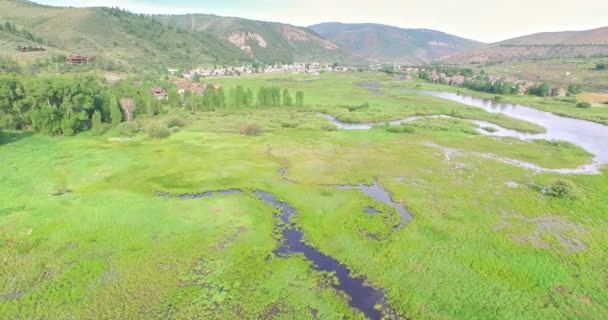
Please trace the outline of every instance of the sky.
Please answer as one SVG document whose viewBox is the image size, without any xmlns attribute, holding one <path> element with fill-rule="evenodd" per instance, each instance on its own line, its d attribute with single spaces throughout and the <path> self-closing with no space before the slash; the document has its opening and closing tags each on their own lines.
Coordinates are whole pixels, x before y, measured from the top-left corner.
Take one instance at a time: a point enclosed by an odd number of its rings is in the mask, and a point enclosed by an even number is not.
<svg viewBox="0 0 608 320">
<path fill-rule="evenodd" d="M 484 42 L 494 42 L 532 33 L 553 31 L 582 30 L 608 26 L 608 0 L 510 0 L 506 1 L 466 0 L 452 1 L 444 0 L 204 0 L 35 0 L 36 2 L 50 5 L 83 7 L 88 6 L 109 6 L 118 7 L 138 13 L 164 14 L 204 13 L 280 22 L 303 26 L 324 22 L 332 22 L 359 23 L 366 22 L 387 24 L 407 28 L 425 28 L 437 30 Z"/>
</svg>

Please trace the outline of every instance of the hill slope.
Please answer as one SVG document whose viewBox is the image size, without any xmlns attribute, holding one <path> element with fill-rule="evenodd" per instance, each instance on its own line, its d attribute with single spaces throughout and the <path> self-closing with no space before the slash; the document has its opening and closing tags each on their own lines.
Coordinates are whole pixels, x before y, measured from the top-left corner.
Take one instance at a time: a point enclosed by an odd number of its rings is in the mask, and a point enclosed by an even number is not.
<svg viewBox="0 0 608 320">
<path fill-rule="evenodd" d="M 165 24 L 178 27 L 185 30 L 207 32 L 231 43 L 253 59 L 269 62 L 279 61 L 284 62 L 339 62 L 352 61 L 353 59 L 338 46 L 330 41 L 326 40 L 310 29 L 280 23 L 250 20 L 239 18 L 200 14 L 191 14 L 189 15 L 160 15 L 154 17 Z"/>
<path fill-rule="evenodd" d="M 551 32 L 538 33 L 507 40 L 478 48 L 465 52 L 456 54 L 446 58 L 446 61 L 459 63 L 507 61 L 514 60 L 545 59 L 556 58 L 604 56 L 608 54 L 608 27 L 582 31 Z"/>
<path fill-rule="evenodd" d="M 310 26 L 310 28 L 329 40 L 337 44 L 347 51 L 363 59 L 374 62 L 387 62 L 417 64 L 431 61 L 441 57 L 470 49 L 481 45 L 481 43 L 437 31 L 424 29 L 405 29 L 379 24 L 347 24 L 331 22 Z"/>
<path fill-rule="evenodd" d="M 46 55 L 55 54 L 80 54 L 95 57 L 97 62 L 108 68 L 134 69 L 155 67 L 184 66 L 241 61 L 250 61 L 249 57 L 226 41 L 206 32 L 191 32 L 167 26 L 149 17 L 109 8 L 60 8 L 39 5 L 28 1 L 16 0 L 0 0 L 0 23 L 10 22 L 19 30 L 26 30 L 38 40 L 34 41 L 6 32 L 0 32 L 0 55 L 14 57 L 19 59 L 26 58 L 34 53 L 19 53 L 16 47 L 22 45 L 41 45 L 47 49 Z M 44 57 L 40 52 L 34 54 Z"/>
</svg>

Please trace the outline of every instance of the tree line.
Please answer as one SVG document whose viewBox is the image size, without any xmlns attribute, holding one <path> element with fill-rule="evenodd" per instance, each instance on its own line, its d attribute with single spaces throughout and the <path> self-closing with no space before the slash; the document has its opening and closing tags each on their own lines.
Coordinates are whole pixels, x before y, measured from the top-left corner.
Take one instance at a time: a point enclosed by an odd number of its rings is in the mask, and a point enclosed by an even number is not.
<svg viewBox="0 0 608 320">
<path fill-rule="evenodd" d="M 436 80 L 441 84 L 449 84 L 447 79 L 442 76 L 451 77 L 458 75 L 464 76 L 465 80 L 462 84 L 463 87 L 476 91 L 503 95 L 516 94 L 520 94 L 522 88 L 520 83 L 513 83 L 504 79 L 495 80 L 491 78 L 482 70 L 476 76 L 471 69 L 448 66 L 447 67 L 433 65 L 427 66 L 418 73 L 418 77 L 424 80 L 431 81 L 431 74 L 434 72 L 441 76 Z M 537 96 L 543 97 L 551 95 L 552 91 L 552 87 L 551 83 L 547 81 L 542 82 L 527 88 L 527 94 Z M 576 95 L 582 91 L 582 87 L 577 84 L 570 84 L 567 89 L 568 95 Z"/>
<path fill-rule="evenodd" d="M 152 95 L 150 86 L 128 80 L 120 81 L 113 85 L 109 85 L 100 78 L 92 75 L 49 75 L 45 76 L 3 75 L 0 78 L 0 128 L 39 132 L 48 135 L 72 135 L 91 129 L 95 132 L 101 132 L 103 127 L 116 127 L 125 122 L 130 122 L 141 116 L 152 117 L 166 112 L 172 108 L 182 108 L 192 112 L 217 110 L 223 108 L 277 107 L 282 106 L 304 106 L 304 94 L 301 90 L 296 93 L 295 104 L 288 89 L 262 87 L 259 91 L 256 104 L 252 90 L 238 86 L 230 90 L 227 98 L 223 88 L 209 85 L 203 96 L 187 91 L 183 95 L 179 95 L 175 87 L 165 83 L 169 97 L 161 102 Z"/>
</svg>

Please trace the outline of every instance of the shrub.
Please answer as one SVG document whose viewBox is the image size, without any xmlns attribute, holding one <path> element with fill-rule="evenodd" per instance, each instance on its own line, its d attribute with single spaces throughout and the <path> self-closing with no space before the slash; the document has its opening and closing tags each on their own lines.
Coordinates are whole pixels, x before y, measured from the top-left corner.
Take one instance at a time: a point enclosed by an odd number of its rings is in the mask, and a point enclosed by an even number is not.
<svg viewBox="0 0 608 320">
<path fill-rule="evenodd" d="M 176 127 L 183 128 L 186 124 L 186 123 L 181 117 L 177 116 L 173 116 L 169 118 L 168 118 L 166 122 L 168 128 Z"/>
<path fill-rule="evenodd" d="M 386 130 L 389 132 L 394 133 L 415 133 L 415 128 L 414 128 L 410 126 L 401 125 L 399 126 L 388 126 Z"/>
<path fill-rule="evenodd" d="M 135 122 L 125 122 L 118 125 L 117 129 L 120 135 L 131 137 L 135 136 L 138 132 L 139 133 L 140 129 L 139 125 Z"/>
<path fill-rule="evenodd" d="M 149 137 L 157 139 L 162 139 L 167 138 L 171 135 L 171 131 L 165 126 L 159 123 L 152 123 L 147 126 L 146 131 Z"/>
<path fill-rule="evenodd" d="M 496 132 L 497 130 L 496 128 L 492 127 L 483 127 L 482 129 L 487 132 L 492 133 Z"/>
<path fill-rule="evenodd" d="M 575 198 L 576 194 L 576 185 L 572 182 L 568 180 L 558 178 L 551 181 L 548 188 L 549 193 L 553 196 L 559 198 L 570 199 Z"/>
<path fill-rule="evenodd" d="M 177 126 L 175 126 L 168 129 L 173 133 L 177 133 L 181 131 L 181 128 Z"/>
<path fill-rule="evenodd" d="M 103 129 L 102 124 L 101 114 L 99 111 L 95 111 L 92 117 L 91 123 L 92 121 L 92 126 L 91 130 L 94 134 L 99 135 L 103 133 Z"/>
<path fill-rule="evenodd" d="M 281 122 L 281 126 L 285 128 L 295 128 L 299 126 L 300 124 L 300 122 L 296 120 L 284 120 L 282 121 Z"/>
<path fill-rule="evenodd" d="M 591 104 L 588 102 L 579 102 L 577 105 L 578 108 L 591 108 Z"/>
<path fill-rule="evenodd" d="M 321 129 L 325 131 L 337 131 L 337 126 L 331 123 L 325 123 L 321 125 Z"/>
<path fill-rule="evenodd" d="M 249 123 L 247 124 L 243 124 L 240 128 L 240 133 L 244 135 L 251 136 L 256 136 L 261 134 L 261 129 L 259 125 L 255 123 Z"/>
</svg>

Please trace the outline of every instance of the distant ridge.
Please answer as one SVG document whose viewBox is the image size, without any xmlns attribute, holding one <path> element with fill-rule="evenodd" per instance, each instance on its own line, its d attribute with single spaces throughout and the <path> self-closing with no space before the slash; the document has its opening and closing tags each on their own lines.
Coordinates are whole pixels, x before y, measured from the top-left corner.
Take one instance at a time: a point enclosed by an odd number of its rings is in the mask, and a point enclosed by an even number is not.
<svg viewBox="0 0 608 320">
<path fill-rule="evenodd" d="M 436 59 L 483 45 L 483 43 L 463 38 L 438 31 L 426 29 L 405 29 L 386 25 L 369 23 L 353 24 L 348 24 L 336 22 L 330 22 L 309 26 L 317 33 L 340 46 L 345 50 L 358 57 L 371 62 L 381 62 L 419 64 L 432 61 Z"/>
<path fill-rule="evenodd" d="M 582 31 L 544 32 L 519 37 L 499 42 L 460 53 L 455 54 L 445 58 L 445 61 L 462 63 L 502 61 L 520 59 L 543 59 L 561 57 L 587 57 L 608 55 L 608 27 L 605 27 Z"/>
</svg>

